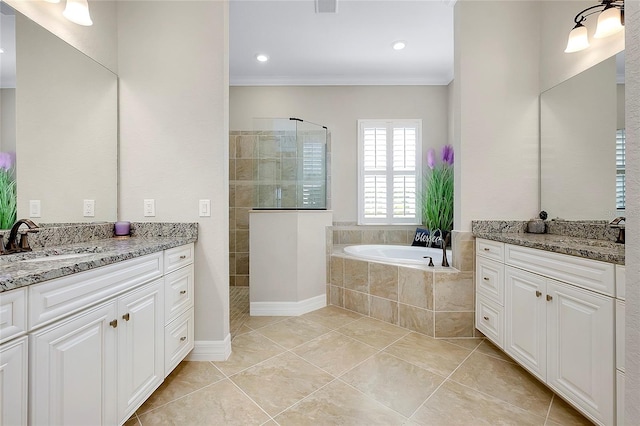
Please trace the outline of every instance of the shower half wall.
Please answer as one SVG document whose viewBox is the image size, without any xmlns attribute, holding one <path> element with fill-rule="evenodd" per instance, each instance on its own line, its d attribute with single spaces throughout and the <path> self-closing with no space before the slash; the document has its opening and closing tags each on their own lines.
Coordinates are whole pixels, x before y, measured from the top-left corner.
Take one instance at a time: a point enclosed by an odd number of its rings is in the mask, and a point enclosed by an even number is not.
<svg viewBox="0 0 640 426">
<path fill-rule="evenodd" d="M 231 131 L 229 137 L 230 162 L 229 167 L 229 267 L 230 286 L 249 286 L 249 211 L 255 209 L 277 209 L 290 210 L 329 209 L 331 204 L 330 147 L 330 134 L 325 127 L 298 119 L 261 118 L 253 120 L 253 130 Z"/>
</svg>

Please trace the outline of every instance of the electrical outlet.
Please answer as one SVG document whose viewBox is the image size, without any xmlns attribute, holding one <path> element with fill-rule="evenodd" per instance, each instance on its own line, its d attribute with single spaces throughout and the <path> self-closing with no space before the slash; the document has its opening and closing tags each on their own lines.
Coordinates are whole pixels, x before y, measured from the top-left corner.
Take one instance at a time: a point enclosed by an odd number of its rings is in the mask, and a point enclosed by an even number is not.
<svg viewBox="0 0 640 426">
<path fill-rule="evenodd" d="M 202 217 L 210 217 L 211 215 L 211 203 L 209 199 L 203 199 L 199 200 L 199 216 Z"/>
<path fill-rule="evenodd" d="M 83 202 L 83 216 L 86 217 L 94 217 L 95 215 L 95 200 L 89 199 L 85 199 Z"/>
<path fill-rule="evenodd" d="M 144 216 L 147 217 L 154 217 L 155 215 L 155 200 L 153 199 L 144 199 Z"/>
<path fill-rule="evenodd" d="M 42 217 L 41 216 L 41 201 L 39 200 L 30 200 L 29 203 L 29 217 L 34 218 Z"/>
</svg>

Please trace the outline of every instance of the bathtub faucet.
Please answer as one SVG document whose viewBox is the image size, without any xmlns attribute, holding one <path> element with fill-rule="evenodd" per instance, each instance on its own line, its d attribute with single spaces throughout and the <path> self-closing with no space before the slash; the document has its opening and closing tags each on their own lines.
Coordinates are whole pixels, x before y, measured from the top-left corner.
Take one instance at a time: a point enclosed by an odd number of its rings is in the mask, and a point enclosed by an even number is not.
<svg viewBox="0 0 640 426">
<path fill-rule="evenodd" d="M 448 232 L 445 237 L 446 238 L 441 238 L 441 245 L 443 253 L 442 258 L 442 262 L 441 266 L 445 267 L 449 267 L 450 266 L 448 262 L 447 257 L 446 248 L 451 236 L 451 232 Z"/>
</svg>

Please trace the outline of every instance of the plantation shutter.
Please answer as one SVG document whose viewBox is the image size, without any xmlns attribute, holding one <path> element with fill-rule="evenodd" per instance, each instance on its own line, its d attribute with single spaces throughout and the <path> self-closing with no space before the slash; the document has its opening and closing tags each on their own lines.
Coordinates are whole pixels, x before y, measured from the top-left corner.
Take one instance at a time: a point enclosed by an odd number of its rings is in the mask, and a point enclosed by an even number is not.
<svg viewBox="0 0 640 426">
<path fill-rule="evenodd" d="M 304 141 L 303 146 L 302 175 L 302 205 L 307 208 L 325 208 L 325 177 L 324 172 L 325 144 L 321 141 L 310 138 Z"/>
<path fill-rule="evenodd" d="M 625 201 L 626 181 L 625 177 L 626 159 L 625 141 L 626 139 L 625 129 L 619 129 L 616 133 L 616 209 L 625 209 Z"/>
<path fill-rule="evenodd" d="M 417 197 L 418 184 L 421 180 L 421 166 L 420 162 L 421 142 L 420 138 L 421 124 L 419 120 L 385 121 L 359 120 L 359 223 L 366 224 L 420 223 L 419 207 Z"/>
</svg>

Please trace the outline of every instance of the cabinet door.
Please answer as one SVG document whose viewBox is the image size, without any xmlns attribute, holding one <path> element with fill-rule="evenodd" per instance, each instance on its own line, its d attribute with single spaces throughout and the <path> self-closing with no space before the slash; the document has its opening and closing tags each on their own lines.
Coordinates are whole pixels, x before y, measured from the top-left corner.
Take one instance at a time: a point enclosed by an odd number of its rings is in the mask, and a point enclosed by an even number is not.
<svg viewBox="0 0 640 426">
<path fill-rule="evenodd" d="M 157 388 L 164 378 L 164 319 L 163 314 L 164 304 L 163 279 L 159 279 L 129 294 L 118 299 L 118 418 L 122 423 Z"/>
<path fill-rule="evenodd" d="M 0 346 L 0 424 L 16 426 L 27 425 L 27 374 L 28 368 L 27 345 L 27 337 L 23 336 Z"/>
<path fill-rule="evenodd" d="M 607 425 L 614 424 L 615 367 L 614 348 L 614 299 L 549 279 L 547 285 L 547 292 L 551 298 L 547 306 L 548 338 L 548 359 L 547 384 L 557 392 L 584 409 L 589 415 Z"/>
<path fill-rule="evenodd" d="M 116 329 L 110 324 L 116 317 L 116 302 L 109 302 L 51 325 L 30 335 L 30 351 L 29 362 L 30 424 L 35 425 L 112 425 L 117 423 L 115 398 L 116 392 Z"/>
<path fill-rule="evenodd" d="M 505 294 L 506 298 L 505 305 L 505 351 L 518 361 L 533 374 L 544 381 L 546 374 L 546 333 L 545 278 L 508 266 L 505 269 Z"/>
</svg>

